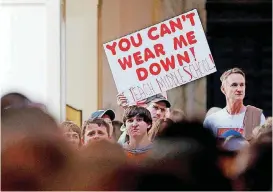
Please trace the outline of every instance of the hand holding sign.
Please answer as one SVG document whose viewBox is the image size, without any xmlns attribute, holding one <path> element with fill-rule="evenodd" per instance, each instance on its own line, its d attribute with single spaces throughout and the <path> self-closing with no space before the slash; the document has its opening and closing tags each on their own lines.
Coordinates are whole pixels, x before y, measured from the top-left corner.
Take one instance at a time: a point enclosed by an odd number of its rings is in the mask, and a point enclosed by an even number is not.
<svg viewBox="0 0 273 192">
<path fill-rule="evenodd" d="M 126 96 L 123 95 L 123 93 L 119 94 L 117 96 L 117 104 L 125 109 L 126 108 L 128 107 L 128 101 L 126 97 Z"/>
<path fill-rule="evenodd" d="M 170 19 L 132 34 L 128 35 L 116 40 L 103 44 L 113 76 L 119 93 L 123 93 L 128 100 L 129 105 L 134 104 L 141 100 L 195 80 L 217 71 L 202 27 L 200 19 L 196 10 L 193 10 L 189 12 Z"/>
</svg>

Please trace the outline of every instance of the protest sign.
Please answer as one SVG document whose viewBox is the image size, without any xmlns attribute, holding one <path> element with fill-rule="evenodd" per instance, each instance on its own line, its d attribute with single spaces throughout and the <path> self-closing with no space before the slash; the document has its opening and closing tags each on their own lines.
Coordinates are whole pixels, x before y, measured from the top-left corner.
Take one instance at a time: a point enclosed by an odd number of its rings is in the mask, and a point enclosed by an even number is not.
<svg viewBox="0 0 273 192">
<path fill-rule="evenodd" d="M 112 41 L 108 42 L 103 45 L 113 76 L 118 92 L 124 94 L 128 99 L 130 104 L 134 103 L 154 95 L 182 85 L 210 74 L 216 72 L 216 68 L 211 54 L 201 22 L 196 9 L 193 10 L 147 28 Z"/>
</svg>

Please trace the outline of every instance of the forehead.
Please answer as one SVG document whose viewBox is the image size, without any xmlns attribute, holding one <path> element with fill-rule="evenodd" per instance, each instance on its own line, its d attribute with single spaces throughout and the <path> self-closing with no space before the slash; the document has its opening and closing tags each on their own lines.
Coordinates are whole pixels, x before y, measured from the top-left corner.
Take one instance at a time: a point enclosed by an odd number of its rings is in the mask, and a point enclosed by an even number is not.
<svg viewBox="0 0 273 192">
<path fill-rule="evenodd" d="M 89 132 L 95 130 L 101 130 L 106 131 L 106 127 L 102 125 L 100 126 L 99 126 L 96 124 L 89 124 L 88 126 L 87 124 L 86 131 L 87 132 Z"/>
<path fill-rule="evenodd" d="M 227 82 L 232 83 L 244 83 L 245 82 L 245 78 L 240 74 L 232 74 L 228 76 L 226 80 Z"/>
</svg>

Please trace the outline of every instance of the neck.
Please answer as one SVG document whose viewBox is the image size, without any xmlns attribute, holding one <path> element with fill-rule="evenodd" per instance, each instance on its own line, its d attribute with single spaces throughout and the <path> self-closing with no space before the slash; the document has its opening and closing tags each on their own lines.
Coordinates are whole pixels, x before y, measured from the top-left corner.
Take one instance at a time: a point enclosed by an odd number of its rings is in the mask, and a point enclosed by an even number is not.
<svg viewBox="0 0 273 192">
<path fill-rule="evenodd" d="M 227 100 L 227 106 L 226 106 L 228 113 L 232 115 L 241 113 L 245 108 L 245 107 L 242 100 L 237 101 Z"/>
<path fill-rule="evenodd" d="M 149 145 L 150 143 L 151 145 L 151 141 L 148 139 L 148 135 L 146 133 L 145 135 L 137 137 L 130 137 L 128 147 L 129 145 L 130 150 L 131 149 L 143 148 Z"/>
</svg>

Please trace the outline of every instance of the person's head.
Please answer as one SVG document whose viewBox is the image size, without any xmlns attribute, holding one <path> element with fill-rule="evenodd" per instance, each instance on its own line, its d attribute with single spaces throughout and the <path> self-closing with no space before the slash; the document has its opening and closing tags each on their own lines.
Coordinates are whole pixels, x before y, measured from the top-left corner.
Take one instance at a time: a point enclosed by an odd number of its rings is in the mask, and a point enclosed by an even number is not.
<svg viewBox="0 0 273 192">
<path fill-rule="evenodd" d="M 63 129 L 65 137 L 67 140 L 69 142 L 74 145 L 78 146 L 78 148 L 81 144 L 81 131 L 80 127 L 73 122 L 71 121 L 65 121 L 61 123 L 61 128 Z"/>
<path fill-rule="evenodd" d="M 101 118 L 97 118 L 95 119 L 87 120 L 84 124 L 83 126 L 82 135 L 83 142 L 81 142 L 85 145 L 89 143 L 89 142 L 96 141 L 104 139 L 107 140 L 111 138 L 109 124 L 105 122 L 105 120 Z"/>
<path fill-rule="evenodd" d="M 147 106 L 146 108 L 150 111 L 153 121 L 156 121 L 158 119 L 164 119 L 166 115 L 167 109 L 171 107 L 171 105 L 169 101 L 161 94 L 156 94 L 158 95 L 155 95 L 146 99 Z"/>
<path fill-rule="evenodd" d="M 24 138 L 18 140 L 4 149 L 1 153 L 1 190 L 8 191 L 61 191 L 66 189 L 67 183 L 65 178 L 67 177 L 66 171 L 67 172 L 71 173 L 70 169 L 74 164 L 73 160 L 77 154 L 68 146 L 63 137 L 59 138 L 56 138 L 49 135 L 29 135 Z M 58 188 L 59 184 L 65 187 L 63 188 Z"/>
<path fill-rule="evenodd" d="M 104 119 L 105 122 L 108 123 L 110 131 L 110 136 L 112 136 L 113 132 L 113 127 L 112 122 L 115 118 L 115 114 L 113 110 L 109 109 L 105 110 L 100 110 L 96 111 L 93 113 L 91 115 L 90 119 L 100 118 Z"/>
<path fill-rule="evenodd" d="M 238 175 L 238 179 L 242 184 L 242 189 L 236 189 L 234 190 L 260 191 L 272 191 L 272 140 L 255 140 L 249 147 L 244 149 L 238 154 L 236 163 Z"/>
<path fill-rule="evenodd" d="M 120 129 L 122 128 L 120 127 L 124 124 L 120 121 L 116 120 L 115 119 L 112 123 L 114 131 L 113 129 L 113 133 L 112 136 L 117 142 L 122 133 Z"/>
<path fill-rule="evenodd" d="M 221 78 L 220 79 L 222 83 L 221 88 L 222 93 L 224 94 L 227 100 L 230 100 L 234 102 L 237 101 L 243 101 L 243 100 L 245 96 L 245 87 L 246 89 L 245 82 L 245 74 L 241 69 L 237 68 L 233 68 L 229 70 L 228 70 L 222 74 Z"/>
<path fill-rule="evenodd" d="M 167 119 L 159 119 L 153 123 L 152 128 L 150 129 L 148 133 L 149 137 L 149 138 L 152 142 L 157 136 L 158 134 L 159 136 L 162 132 L 164 130 L 170 126 L 174 123 L 171 119 L 165 118 Z"/>
<path fill-rule="evenodd" d="M 26 96 L 20 93 L 15 92 L 11 92 L 11 93 L 6 94 L 1 97 L 1 111 L 6 110 L 4 109 L 15 108 L 21 108 L 30 107 L 39 108 L 45 111 L 47 110 L 45 105 L 40 103 L 36 103 L 32 101 Z"/>
<path fill-rule="evenodd" d="M 252 133 L 253 137 L 253 139 L 258 139 L 261 135 L 269 132 L 272 131 L 272 117 L 268 117 L 263 125 L 255 127 Z"/>
<path fill-rule="evenodd" d="M 236 153 L 238 152 L 249 145 L 249 143 L 245 138 L 241 136 L 231 135 L 232 136 L 228 136 L 225 140 L 223 144 L 223 148 L 229 151 L 236 152 Z"/>
<path fill-rule="evenodd" d="M 160 134 L 155 139 L 153 148 L 151 152 L 150 158 L 158 163 L 160 167 L 173 173 L 174 173 L 183 179 L 184 177 L 186 183 L 194 185 L 188 190 L 230 190 L 229 180 L 227 180 L 218 166 L 219 151 L 216 145 L 216 139 L 213 134 L 209 129 L 204 129 L 202 122 L 195 120 L 183 120 L 182 122 L 174 123 L 171 125 Z M 151 164 L 155 164 L 152 160 Z"/>
<path fill-rule="evenodd" d="M 57 123 L 53 117 L 38 108 L 10 108 L 4 110 L 1 114 L 1 147 L 2 149 L 11 144 L 15 142 L 19 139 L 23 138 L 29 135 L 49 135 L 52 137 L 56 136 L 57 137 L 63 137 L 62 133 Z"/>
<path fill-rule="evenodd" d="M 186 117 L 184 112 L 182 110 L 178 109 L 172 109 L 171 111 L 170 109 L 170 114 L 168 118 L 172 120 L 174 122 L 180 122 L 186 118 L 184 117 Z"/>
<path fill-rule="evenodd" d="M 152 119 L 151 114 L 146 108 L 137 106 L 129 106 L 125 111 L 123 117 L 123 123 L 125 124 L 127 132 L 130 138 L 140 138 L 144 136 L 145 135 L 147 135 L 148 129 L 150 129 L 152 125 Z"/>
</svg>

